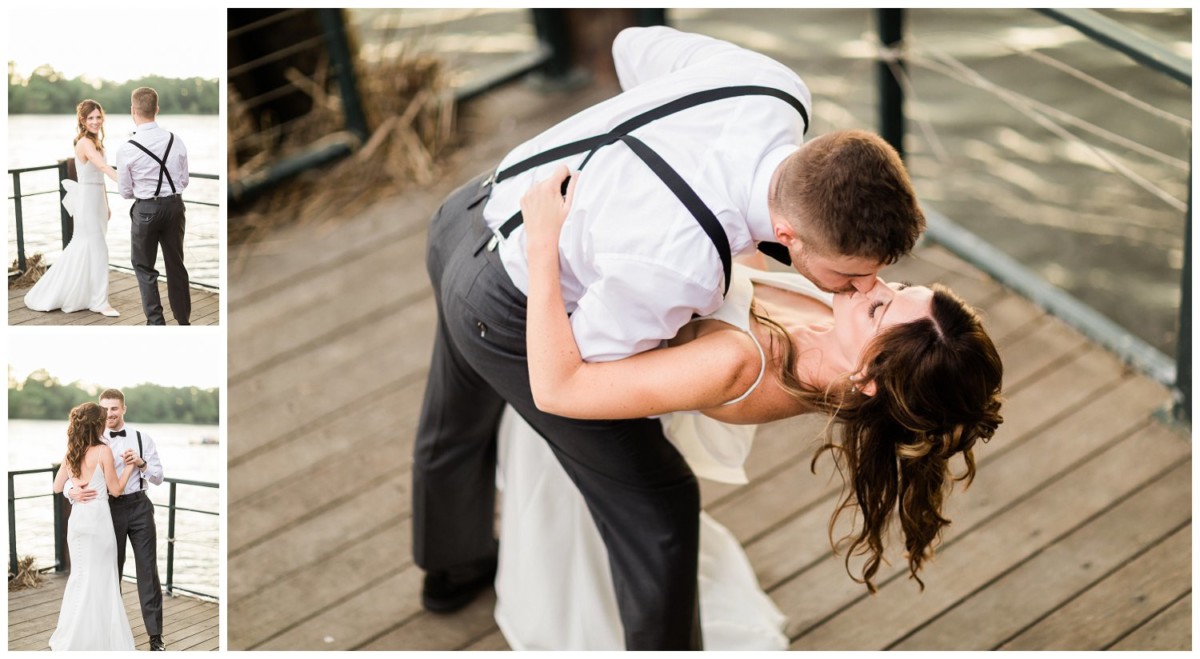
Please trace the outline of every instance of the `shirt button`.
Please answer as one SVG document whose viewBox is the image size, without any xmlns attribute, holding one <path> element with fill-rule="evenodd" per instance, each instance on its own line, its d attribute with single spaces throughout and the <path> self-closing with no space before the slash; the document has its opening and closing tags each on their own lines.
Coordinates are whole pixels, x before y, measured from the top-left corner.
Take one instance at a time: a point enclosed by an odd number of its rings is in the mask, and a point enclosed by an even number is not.
<svg viewBox="0 0 1200 659">
<path fill-rule="evenodd" d="M 476 326 L 479 331 L 481 338 L 486 336 L 487 326 L 481 321 L 476 322 Z"/>
</svg>

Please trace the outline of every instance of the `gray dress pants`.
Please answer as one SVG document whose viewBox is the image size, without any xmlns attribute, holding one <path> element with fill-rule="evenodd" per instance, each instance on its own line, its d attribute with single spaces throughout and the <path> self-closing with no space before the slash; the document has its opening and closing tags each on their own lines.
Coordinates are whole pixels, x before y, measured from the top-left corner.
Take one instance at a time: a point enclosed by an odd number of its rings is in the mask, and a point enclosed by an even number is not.
<svg viewBox="0 0 1200 659">
<path fill-rule="evenodd" d="M 427 571 L 446 570 L 496 555 L 494 532 L 496 433 L 504 403 L 511 404 L 546 440 L 582 494 L 607 548 L 628 650 L 701 649 L 697 580 L 700 496 L 697 480 L 677 450 L 666 440 L 658 420 L 582 421 L 542 413 L 533 404 L 528 377 L 525 340 L 526 300 L 508 276 L 496 252 L 485 248 L 490 236 L 481 214 L 488 189 L 479 177 L 452 194 L 434 216 L 429 229 L 427 264 L 438 307 L 438 323 L 429 377 L 415 443 L 413 474 L 413 529 L 415 562 Z"/>
<path fill-rule="evenodd" d="M 126 537 L 132 546 L 136 565 L 138 594 L 144 625 L 149 635 L 162 635 L 162 592 L 157 569 L 157 540 L 153 504 L 143 491 L 134 494 L 110 499 L 111 512 L 117 544 L 118 575 L 122 574 L 126 553 Z"/>
<path fill-rule="evenodd" d="M 148 325 L 165 325 L 158 284 L 159 272 L 156 268 L 158 250 L 161 244 L 167 276 L 168 297 L 173 315 L 180 325 L 190 325 L 191 304 L 188 272 L 184 264 L 183 245 L 186 222 L 184 205 L 180 194 L 167 197 L 135 201 L 130 210 L 131 224 L 131 259 L 135 272 Z"/>
</svg>

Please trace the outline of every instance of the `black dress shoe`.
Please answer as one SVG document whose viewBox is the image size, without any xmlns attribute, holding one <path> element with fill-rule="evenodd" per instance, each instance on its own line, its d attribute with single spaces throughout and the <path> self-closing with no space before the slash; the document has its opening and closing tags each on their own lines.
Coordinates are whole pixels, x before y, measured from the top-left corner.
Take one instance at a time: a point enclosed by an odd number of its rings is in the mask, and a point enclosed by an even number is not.
<svg viewBox="0 0 1200 659">
<path fill-rule="evenodd" d="M 161 635 L 150 635 L 150 651 L 165 651 L 166 648 Z"/>
<path fill-rule="evenodd" d="M 448 613 L 459 610 L 468 604 L 481 592 L 485 590 L 493 584 L 497 567 L 496 557 L 491 557 L 466 566 L 448 570 L 427 572 L 424 578 L 422 593 L 422 602 L 425 609 L 437 613 Z"/>
</svg>

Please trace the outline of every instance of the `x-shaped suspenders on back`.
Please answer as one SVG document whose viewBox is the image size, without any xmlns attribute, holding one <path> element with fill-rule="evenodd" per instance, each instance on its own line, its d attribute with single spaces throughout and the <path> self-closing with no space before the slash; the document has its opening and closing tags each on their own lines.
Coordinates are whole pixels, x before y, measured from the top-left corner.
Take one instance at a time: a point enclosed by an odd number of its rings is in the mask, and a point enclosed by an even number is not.
<svg viewBox="0 0 1200 659">
<path fill-rule="evenodd" d="M 174 141 L 174 137 L 173 133 L 169 133 L 170 136 L 166 150 L 161 158 L 157 156 L 148 149 L 139 143 L 131 139 L 128 142 L 142 151 L 160 165 L 160 171 L 158 181 L 154 196 L 158 197 L 162 187 L 164 175 L 171 189 L 173 195 L 176 193 L 176 187 L 167 169 L 165 161 L 168 156 Z"/>
<path fill-rule="evenodd" d="M 580 172 L 600 148 L 619 141 L 624 142 L 675 195 L 693 216 L 711 240 L 722 262 L 724 273 L 724 293 L 728 292 L 731 281 L 732 257 L 728 238 L 715 215 L 686 182 L 665 160 L 643 142 L 629 133 L 653 121 L 701 104 L 734 97 L 757 95 L 770 96 L 785 101 L 799 112 L 804 122 L 804 133 L 808 130 L 809 120 L 808 113 L 801 102 L 786 92 L 763 86 L 731 86 L 692 93 L 628 119 L 608 132 L 553 148 L 530 157 L 495 174 L 491 182 L 497 183 L 542 165 L 585 152 L 589 152 L 579 167 Z M 506 239 L 523 221 L 522 212 L 518 211 L 496 230 L 500 239 Z M 780 246 L 760 244 L 759 248 L 770 256 L 786 263 L 787 251 Z"/>
</svg>

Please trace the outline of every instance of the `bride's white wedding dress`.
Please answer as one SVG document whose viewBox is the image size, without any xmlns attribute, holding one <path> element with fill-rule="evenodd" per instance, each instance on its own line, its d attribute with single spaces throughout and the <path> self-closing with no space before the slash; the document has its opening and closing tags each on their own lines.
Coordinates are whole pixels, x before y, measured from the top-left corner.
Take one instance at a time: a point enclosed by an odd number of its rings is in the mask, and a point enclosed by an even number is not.
<svg viewBox="0 0 1200 659">
<path fill-rule="evenodd" d="M 497 599 L 494 619 L 513 650 L 624 650 L 624 639 L 605 547 L 581 496 L 543 439 L 510 407 L 505 410 L 499 433 L 497 483 L 502 492 L 499 564 L 495 584 Z M 742 547 L 728 530 L 701 512 L 699 576 L 701 628 L 706 650 L 786 650 L 789 641 L 782 631 L 787 620 L 761 588 Z M 721 423 L 699 414 L 683 412 L 662 416 L 666 436 L 680 451 L 698 477 L 729 483 L 747 483 L 743 467 L 757 427 Z M 723 306 L 711 316 L 749 332 L 754 282 L 801 293 L 830 305 L 831 297 L 797 274 L 767 273 L 735 265 L 734 280 Z"/>
<path fill-rule="evenodd" d="M 71 570 L 65 590 L 57 626 L 49 641 L 51 650 L 135 650 L 134 640 L 120 592 L 120 583 L 117 571 L 116 540 L 108 499 L 108 491 L 101 465 L 97 464 L 88 486 L 97 492 L 96 498 L 88 502 L 74 504 L 68 523 L 67 538 L 71 561 Z"/>
<path fill-rule="evenodd" d="M 62 203 L 75 220 L 72 238 L 57 260 L 24 296 L 25 306 L 36 311 L 50 311 L 58 309 L 68 313 L 85 309 L 101 313 L 111 308 L 108 301 L 108 250 L 106 242 L 109 209 L 105 192 L 104 174 L 93 164 L 76 159 L 78 181 L 63 180 L 63 186 L 68 192 Z"/>
</svg>

